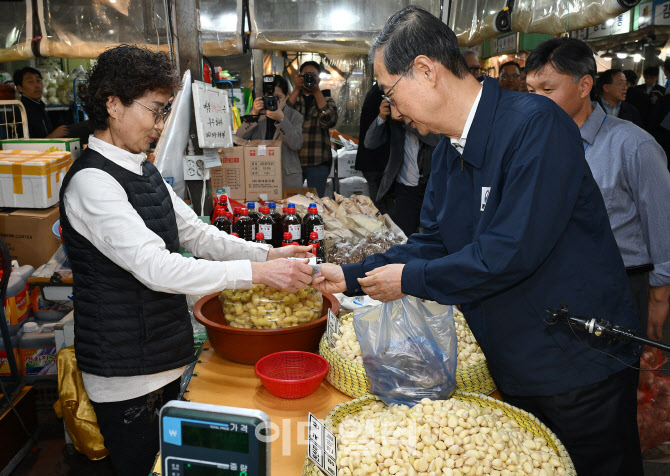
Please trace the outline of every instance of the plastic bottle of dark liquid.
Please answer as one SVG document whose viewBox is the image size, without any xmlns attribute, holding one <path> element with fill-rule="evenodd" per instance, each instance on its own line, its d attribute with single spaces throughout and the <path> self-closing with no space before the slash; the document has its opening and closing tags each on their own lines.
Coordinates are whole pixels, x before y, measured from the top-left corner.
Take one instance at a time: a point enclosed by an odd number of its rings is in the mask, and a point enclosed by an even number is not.
<svg viewBox="0 0 670 476">
<path fill-rule="evenodd" d="M 266 243 L 276 247 L 275 241 L 279 241 L 279 246 L 281 246 L 281 240 L 277 240 L 274 238 L 281 238 L 281 224 L 278 228 L 270 215 L 270 211 L 269 207 L 260 207 L 260 213 L 257 226 L 257 232 L 264 235 Z"/>
<path fill-rule="evenodd" d="M 233 224 L 235 224 L 240 217 L 241 216 L 241 212 L 240 212 L 242 207 L 235 207 L 233 211 Z"/>
<path fill-rule="evenodd" d="M 291 233 L 292 239 L 298 243 L 300 243 L 302 236 L 301 234 L 302 226 L 301 220 L 296 215 L 295 205 L 290 205 L 286 210 L 286 214 L 284 217 L 282 224 L 282 229 L 283 233 Z"/>
<path fill-rule="evenodd" d="M 316 256 L 316 260 L 317 264 L 325 263 L 325 258 L 324 249 L 321 241 L 318 237 L 318 233 L 314 231 L 310 233 L 310 237 L 308 242 L 312 247 L 312 253 Z"/>
<path fill-rule="evenodd" d="M 253 202 L 247 202 L 247 207 L 249 211 L 249 215 L 248 216 L 253 220 L 254 224 L 254 231 L 253 235 L 255 239 L 255 237 L 256 232 L 258 232 L 258 222 L 259 214 L 256 212 L 255 207 L 255 203 Z"/>
<path fill-rule="evenodd" d="M 248 215 L 248 210 L 245 206 L 239 209 L 241 215 L 234 224 L 233 227 L 234 232 L 238 234 L 240 238 L 241 238 L 247 241 L 253 242 L 254 238 L 254 224 L 252 219 Z"/>
<path fill-rule="evenodd" d="M 292 236 L 290 232 L 287 232 L 283 234 L 282 248 L 284 246 L 298 245 L 298 242 L 293 240 Z"/>
<path fill-rule="evenodd" d="M 256 232 L 256 243 L 267 244 L 267 242 L 264 237 L 264 235 L 262 232 L 258 232 L 257 234 Z"/>
<path fill-rule="evenodd" d="M 318 213 L 317 205 L 313 203 L 309 205 L 309 214 L 305 215 L 303 222 L 303 244 L 307 244 L 313 231 L 318 233 L 318 238 L 321 242 L 324 238 L 324 222 L 322 218 Z"/>
<path fill-rule="evenodd" d="M 220 216 L 224 214 L 227 210 L 227 204 L 228 200 L 226 194 L 219 196 L 219 200 L 216 206 L 212 212 L 211 219 L 210 223 L 214 224 L 215 220 Z"/>
<path fill-rule="evenodd" d="M 231 215 L 230 212 L 223 212 L 218 215 L 214 221 L 213 225 L 218 229 L 225 232 L 229 234 L 232 232 L 232 224 L 230 220 L 227 215 Z"/>
<path fill-rule="evenodd" d="M 277 211 L 276 204 L 273 202 L 269 203 L 270 215 L 274 222 L 272 245 L 275 247 L 280 247 L 282 242 L 283 233 L 282 228 L 282 222 L 283 216 Z"/>
</svg>

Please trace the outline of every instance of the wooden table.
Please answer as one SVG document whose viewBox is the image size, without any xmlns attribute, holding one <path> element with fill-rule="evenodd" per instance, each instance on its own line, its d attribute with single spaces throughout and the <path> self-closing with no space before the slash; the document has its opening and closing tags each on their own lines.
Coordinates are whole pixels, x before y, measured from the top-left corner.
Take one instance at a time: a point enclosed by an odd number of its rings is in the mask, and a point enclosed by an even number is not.
<svg viewBox="0 0 670 476">
<path fill-rule="evenodd" d="M 195 367 L 184 398 L 194 402 L 262 410 L 270 417 L 273 429 L 272 434 L 276 436 L 271 445 L 271 466 L 273 476 L 295 476 L 300 474 L 307 452 L 307 431 L 308 411 L 322 420 L 338 404 L 353 399 L 340 392 L 324 380 L 316 392 L 304 398 L 292 400 L 279 398 L 269 393 L 262 385 L 259 378 L 255 375 L 253 365 L 238 364 L 219 356 L 211 347 L 209 342 L 205 342 L 199 363 Z M 160 474 L 160 460 L 154 471 Z"/>
<path fill-rule="evenodd" d="M 262 410 L 270 417 L 275 438 L 271 445 L 271 468 L 273 476 L 299 476 L 307 454 L 307 431 L 308 411 L 323 420 L 336 405 L 353 399 L 334 388 L 325 379 L 315 393 L 304 398 L 292 400 L 275 397 L 264 388 L 255 373 L 253 366 L 235 363 L 218 355 L 206 340 L 198 363 L 195 367 L 184 398 L 194 402 Z M 154 471 L 160 474 L 160 457 Z M 500 394 L 496 391 L 490 396 L 500 399 Z"/>
</svg>

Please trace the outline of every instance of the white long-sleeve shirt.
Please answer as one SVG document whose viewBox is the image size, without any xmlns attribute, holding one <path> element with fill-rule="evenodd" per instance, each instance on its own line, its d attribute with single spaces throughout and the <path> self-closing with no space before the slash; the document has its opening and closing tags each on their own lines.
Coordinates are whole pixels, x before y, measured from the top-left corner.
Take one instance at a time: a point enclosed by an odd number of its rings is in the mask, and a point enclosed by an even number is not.
<svg viewBox="0 0 670 476">
<path fill-rule="evenodd" d="M 142 219 L 130 203 L 122 186 L 105 171 L 90 168 L 79 171 L 70 181 L 64 196 L 64 205 L 68 219 L 75 230 L 94 245 L 102 254 L 152 290 L 168 293 L 202 295 L 217 292 L 223 289 L 247 289 L 252 287 L 251 261 L 265 261 L 270 247 L 245 241 L 231 236 L 201 221 L 193 211 L 167 186 L 174 207 L 180 242 L 182 246 L 203 259 L 186 258 L 167 250 L 164 241 L 147 227 Z M 91 400 L 98 403 L 128 400 L 154 391 L 180 377 L 184 367 L 156 374 L 125 377 L 102 377 L 83 372 L 84 385 Z M 90 135 L 88 147 L 120 166 L 138 175 L 142 175 L 142 163 L 147 159 L 145 154 L 133 154 Z"/>
</svg>

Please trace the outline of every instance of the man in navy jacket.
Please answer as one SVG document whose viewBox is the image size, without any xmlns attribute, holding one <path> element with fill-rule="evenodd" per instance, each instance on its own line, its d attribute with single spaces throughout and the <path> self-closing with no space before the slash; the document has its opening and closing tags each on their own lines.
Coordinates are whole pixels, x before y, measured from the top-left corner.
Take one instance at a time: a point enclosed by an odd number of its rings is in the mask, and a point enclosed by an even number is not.
<svg viewBox="0 0 670 476">
<path fill-rule="evenodd" d="M 470 76 L 453 32 L 439 20 L 418 7 L 407 7 L 390 18 L 369 52 L 380 86 L 397 116 L 423 133 L 438 133 L 446 135 L 433 154 L 433 166 L 421 214 L 422 233 L 413 234 L 407 243 L 346 266 L 325 265 L 313 281 L 316 288 L 330 292 L 366 293 L 378 300 L 391 301 L 408 294 L 446 304 L 460 304 L 468 322 L 487 358 L 488 365 L 504 397 L 536 415 L 552 429 L 567 448 L 580 475 L 642 475 L 636 416 L 637 372 L 627 367 L 639 363 L 639 348 L 630 344 L 612 344 L 572 329 L 564 324 L 546 325 L 546 309 L 566 304 L 575 315 L 605 318 L 618 325 L 640 331 L 625 270 L 609 224 L 603 198 L 585 160 L 579 129 L 567 114 L 546 98 L 499 89 L 495 80 Z"/>
</svg>

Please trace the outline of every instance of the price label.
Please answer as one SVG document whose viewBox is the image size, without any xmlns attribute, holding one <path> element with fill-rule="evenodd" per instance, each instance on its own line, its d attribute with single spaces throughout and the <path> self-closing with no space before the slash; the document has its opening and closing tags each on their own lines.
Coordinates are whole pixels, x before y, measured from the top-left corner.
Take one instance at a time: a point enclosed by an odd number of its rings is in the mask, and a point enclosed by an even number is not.
<svg viewBox="0 0 670 476">
<path fill-rule="evenodd" d="M 332 345 L 335 346 L 336 344 L 336 340 L 334 334 L 340 335 L 340 322 L 336 315 L 329 308 L 328 312 L 327 325 L 327 336 Z"/>
<path fill-rule="evenodd" d="M 312 461 L 326 474 L 330 476 L 337 476 L 336 457 L 336 439 L 333 433 L 317 418 L 313 414 L 309 413 L 308 446 L 308 458 Z"/>
<path fill-rule="evenodd" d="M 204 157 L 204 168 L 210 168 L 214 167 L 221 166 L 221 160 L 218 153 L 218 149 L 214 148 L 207 148 L 203 149 Z"/>
</svg>

